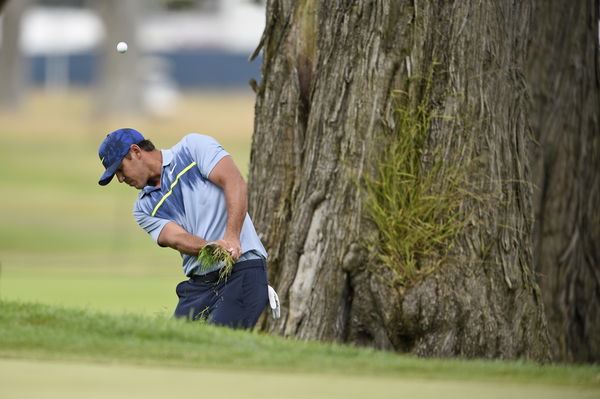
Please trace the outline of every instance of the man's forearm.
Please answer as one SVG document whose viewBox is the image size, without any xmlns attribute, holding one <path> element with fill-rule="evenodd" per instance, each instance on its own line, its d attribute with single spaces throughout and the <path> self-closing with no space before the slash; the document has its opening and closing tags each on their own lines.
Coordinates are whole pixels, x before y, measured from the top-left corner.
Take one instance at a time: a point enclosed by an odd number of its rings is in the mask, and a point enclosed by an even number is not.
<svg viewBox="0 0 600 399">
<path fill-rule="evenodd" d="M 241 231 L 247 211 L 247 188 L 246 183 L 242 181 L 241 183 L 233 185 L 233 184 L 226 186 L 224 190 L 226 200 L 227 214 L 227 222 L 224 240 L 233 239 L 239 240 Z"/>
<path fill-rule="evenodd" d="M 247 211 L 247 186 L 241 174 L 233 162 L 230 156 L 224 156 L 217 164 L 210 173 L 209 178 L 210 181 L 223 189 L 226 203 L 227 213 L 225 232 L 223 239 L 225 246 L 224 248 L 236 259 L 240 257 L 242 253 L 240 238 L 241 231 Z"/>
<path fill-rule="evenodd" d="M 172 248 L 182 253 L 190 255 L 197 255 L 201 248 L 205 246 L 208 242 L 202 238 L 191 234 L 186 231 L 180 226 L 172 221 L 166 224 L 158 238 L 158 244 Z"/>
</svg>

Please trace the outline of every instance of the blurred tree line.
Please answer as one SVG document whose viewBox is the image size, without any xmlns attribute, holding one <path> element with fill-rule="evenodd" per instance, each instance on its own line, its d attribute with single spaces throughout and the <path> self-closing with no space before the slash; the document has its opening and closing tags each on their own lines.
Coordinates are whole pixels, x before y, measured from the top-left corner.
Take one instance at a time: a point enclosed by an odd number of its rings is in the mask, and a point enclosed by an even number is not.
<svg viewBox="0 0 600 399">
<path fill-rule="evenodd" d="M 3 2 L 2 46 L 0 50 L 0 104 L 7 109 L 19 110 L 27 89 L 25 59 L 20 47 L 22 17 L 27 8 L 34 5 L 68 7 L 93 7 L 99 12 L 106 28 L 107 36 L 102 49 L 97 101 L 97 113 L 102 116 L 117 113 L 133 114 L 140 111 L 141 87 L 138 74 L 139 62 L 139 53 L 135 33 L 141 10 L 141 2 L 137 0 L 120 1 L 114 0 L 107 0 L 99 2 L 91 2 L 83 0 L 14 0 Z M 120 57 L 114 48 L 118 41 L 127 41 L 130 47 L 127 57 Z"/>
<path fill-rule="evenodd" d="M 0 50 L 0 105 L 7 109 L 18 110 L 23 102 L 27 88 L 27 69 L 24 56 L 19 45 L 21 38 L 21 25 L 24 12 L 30 7 L 36 6 L 57 7 L 88 8 L 93 10 L 100 16 L 105 28 L 106 35 L 99 50 L 99 60 L 97 82 L 96 115 L 101 116 L 120 114 L 143 114 L 143 77 L 140 72 L 143 68 L 137 34 L 140 22 L 149 11 L 160 10 L 175 12 L 216 12 L 221 5 L 218 0 L 128 0 L 124 1 L 114 0 L 95 1 L 91 0 L 13 0 L 0 3 L 3 10 L 4 22 L 2 26 L 2 46 Z M 130 45 L 125 56 L 115 51 L 115 46 L 120 41 L 125 41 Z M 262 5 L 263 0 L 246 0 Z"/>
</svg>

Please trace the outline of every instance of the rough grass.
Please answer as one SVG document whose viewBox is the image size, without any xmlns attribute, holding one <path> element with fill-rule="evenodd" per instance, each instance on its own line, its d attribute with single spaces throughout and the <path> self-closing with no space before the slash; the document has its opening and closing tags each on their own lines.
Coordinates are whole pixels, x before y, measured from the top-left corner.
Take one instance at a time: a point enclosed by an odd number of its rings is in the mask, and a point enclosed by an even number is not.
<svg viewBox="0 0 600 399">
<path fill-rule="evenodd" d="M 470 380 L 587 387 L 600 390 L 600 366 L 573 366 L 541 365 L 524 362 L 483 361 L 422 359 L 369 349 L 340 345 L 294 340 L 245 331 L 238 331 L 212 326 L 199 322 L 193 323 L 163 318 L 134 315 L 111 315 L 90 311 L 5 301 L 0 301 L 0 357 L 98 362 L 196 368 L 319 374 L 323 373 L 469 381 Z"/>
<path fill-rule="evenodd" d="M 224 264 L 219 271 L 219 280 L 223 279 L 230 275 L 235 262 L 232 256 L 222 247 L 216 244 L 210 244 L 201 248 L 198 255 L 198 258 L 201 264 L 201 268 L 205 271 L 213 268 L 222 263 Z"/>
</svg>

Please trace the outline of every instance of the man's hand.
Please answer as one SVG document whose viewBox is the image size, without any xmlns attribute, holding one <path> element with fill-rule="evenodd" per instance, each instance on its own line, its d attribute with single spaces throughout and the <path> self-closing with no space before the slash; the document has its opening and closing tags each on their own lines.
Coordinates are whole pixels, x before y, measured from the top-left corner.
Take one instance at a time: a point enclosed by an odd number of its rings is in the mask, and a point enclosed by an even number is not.
<svg viewBox="0 0 600 399">
<path fill-rule="evenodd" d="M 224 239 L 218 240 L 211 242 L 219 245 L 227 251 L 233 258 L 236 261 L 241 257 L 242 253 L 241 244 L 239 238 L 231 238 L 225 237 Z"/>
<path fill-rule="evenodd" d="M 277 319 L 280 318 L 280 305 L 279 298 L 275 290 L 269 285 L 268 287 L 268 291 L 269 303 L 271 310 L 273 319 Z"/>
</svg>

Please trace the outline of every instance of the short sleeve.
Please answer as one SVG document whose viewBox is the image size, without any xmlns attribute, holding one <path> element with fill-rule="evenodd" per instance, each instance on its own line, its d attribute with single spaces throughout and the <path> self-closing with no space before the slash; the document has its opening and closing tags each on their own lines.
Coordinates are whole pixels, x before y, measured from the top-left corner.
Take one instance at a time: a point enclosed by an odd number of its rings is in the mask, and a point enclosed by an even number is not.
<svg viewBox="0 0 600 399">
<path fill-rule="evenodd" d="M 186 136 L 186 143 L 192 157 L 196 162 L 202 176 L 207 179 L 213 169 L 222 158 L 229 155 L 219 143 L 213 138 L 209 136 L 198 134 L 190 134 Z"/>
<path fill-rule="evenodd" d="M 158 243 L 158 238 L 164 227 L 170 220 L 154 217 L 147 214 L 143 212 L 136 210 L 134 212 L 134 216 L 138 224 L 151 236 L 155 243 Z"/>
</svg>

